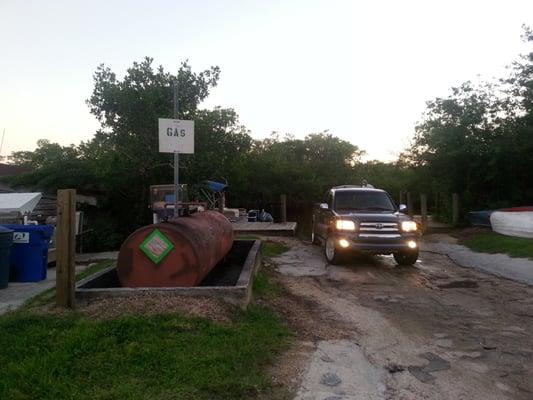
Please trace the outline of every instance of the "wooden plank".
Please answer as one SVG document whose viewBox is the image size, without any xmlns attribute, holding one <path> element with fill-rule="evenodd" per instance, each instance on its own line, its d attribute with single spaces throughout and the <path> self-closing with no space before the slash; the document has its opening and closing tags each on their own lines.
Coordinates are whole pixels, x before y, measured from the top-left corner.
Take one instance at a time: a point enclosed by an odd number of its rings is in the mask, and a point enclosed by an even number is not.
<svg viewBox="0 0 533 400">
<path fill-rule="evenodd" d="M 290 236 L 294 236 L 296 232 L 297 224 L 296 222 L 277 223 L 259 222 L 246 222 L 236 222 L 232 224 L 235 233 L 240 235 L 245 234 L 270 235 Z"/>
<path fill-rule="evenodd" d="M 298 224 L 295 222 L 278 223 L 264 222 L 242 222 L 236 222 L 232 224 L 235 231 L 241 229 L 252 230 L 273 230 L 271 231 L 280 230 L 294 230 Z"/>
<path fill-rule="evenodd" d="M 56 302 L 58 306 L 72 308 L 75 306 L 75 217 L 76 191 L 72 189 L 58 190 L 57 204 L 58 206 L 57 212 L 58 218 L 57 225 L 56 248 Z"/>
</svg>

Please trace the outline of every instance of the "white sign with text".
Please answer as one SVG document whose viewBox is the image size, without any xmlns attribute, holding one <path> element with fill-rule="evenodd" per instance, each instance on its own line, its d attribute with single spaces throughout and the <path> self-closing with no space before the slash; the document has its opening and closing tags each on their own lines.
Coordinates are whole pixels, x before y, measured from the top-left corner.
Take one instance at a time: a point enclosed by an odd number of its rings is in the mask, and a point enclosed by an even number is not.
<svg viewBox="0 0 533 400">
<path fill-rule="evenodd" d="M 26 244 L 29 243 L 30 237 L 30 233 L 28 232 L 14 232 L 13 235 L 13 243 L 22 243 Z"/>
<path fill-rule="evenodd" d="M 194 154 L 194 121 L 190 120 L 168 119 L 160 118 L 158 119 L 159 125 L 159 152 L 172 153 L 176 152 L 184 154 Z"/>
</svg>

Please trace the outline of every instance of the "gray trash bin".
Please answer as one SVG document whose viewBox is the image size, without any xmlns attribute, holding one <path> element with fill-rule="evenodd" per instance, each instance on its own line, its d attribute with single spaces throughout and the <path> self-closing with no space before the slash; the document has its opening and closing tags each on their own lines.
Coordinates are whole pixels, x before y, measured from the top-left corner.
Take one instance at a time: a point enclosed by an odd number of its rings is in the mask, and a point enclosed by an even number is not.
<svg viewBox="0 0 533 400">
<path fill-rule="evenodd" d="M 10 270 L 10 254 L 12 245 L 13 235 L 14 231 L 5 227 L 0 226 L 0 289 L 7 288 L 9 280 Z"/>
</svg>

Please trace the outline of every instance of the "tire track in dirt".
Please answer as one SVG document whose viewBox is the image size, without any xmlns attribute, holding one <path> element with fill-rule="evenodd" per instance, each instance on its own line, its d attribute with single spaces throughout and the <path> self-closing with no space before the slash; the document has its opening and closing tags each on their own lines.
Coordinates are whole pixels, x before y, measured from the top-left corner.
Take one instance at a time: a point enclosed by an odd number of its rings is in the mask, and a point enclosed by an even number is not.
<svg viewBox="0 0 533 400">
<path fill-rule="evenodd" d="M 283 256 L 274 260 L 281 272 L 279 280 L 292 295 L 316 305 L 314 311 L 322 330 L 334 321 L 340 321 L 349 327 L 350 341 L 357 344 L 372 367 L 383 373 L 379 381 L 384 387 L 376 387 L 376 398 L 405 399 L 531 399 L 533 390 L 529 377 L 533 376 L 533 342 L 529 332 L 533 331 L 533 290 L 527 286 L 456 266 L 444 256 L 423 253 L 417 268 L 397 268 L 389 257 L 357 258 L 350 265 L 336 266 L 324 266 L 321 272 L 316 267 L 322 260 L 320 250 L 299 242 L 290 251 L 291 265 L 283 264 Z M 313 263 L 313 276 L 306 276 L 309 265 L 298 265 L 297 254 L 303 248 L 306 253 L 305 260 Z M 324 340 L 317 340 L 314 344 L 319 348 Z M 322 314 L 330 317 L 321 319 Z"/>
</svg>

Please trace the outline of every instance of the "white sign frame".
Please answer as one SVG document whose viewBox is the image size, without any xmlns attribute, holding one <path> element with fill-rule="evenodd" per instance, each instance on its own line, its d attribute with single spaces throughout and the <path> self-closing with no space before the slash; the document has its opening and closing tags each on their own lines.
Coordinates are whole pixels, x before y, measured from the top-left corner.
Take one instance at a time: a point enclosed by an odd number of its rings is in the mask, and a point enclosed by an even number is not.
<svg viewBox="0 0 533 400">
<path fill-rule="evenodd" d="M 194 154 L 194 120 L 185 120 L 162 118 L 158 118 L 159 144 L 159 152 L 166 153 Z"/>
</svg>

